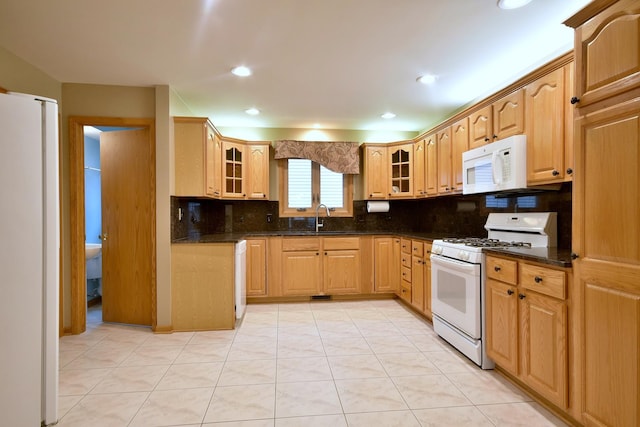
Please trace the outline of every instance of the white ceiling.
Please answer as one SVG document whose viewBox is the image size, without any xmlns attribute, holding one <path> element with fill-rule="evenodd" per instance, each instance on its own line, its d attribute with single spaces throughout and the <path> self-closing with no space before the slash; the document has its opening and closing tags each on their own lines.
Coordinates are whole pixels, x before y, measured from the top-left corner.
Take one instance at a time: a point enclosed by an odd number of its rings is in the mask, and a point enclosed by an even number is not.
<svg viewBox="0 0 640 427">
<path fill-rule="evenodd" d="M 519 10 L 502 10 L 496 7 L 497 0 L 60 0 L 1 0 L 0 5 L 0 45 L 62 82 L 142 86 L 169 85 L 197 116 L 208 116 L 217 127 L 311 128 L 316 123 L 327 129 L 420 131 L 426 129 L 460 107 L 493 92 L 572 48 L 572 31 L 561 23 L 590 0 L 536 0 Z M 232 67 L 243 64 L 253 68 L 253 76 L 242 79 L 229 73 Z M 416 78 L 426 72 L 437 76 L 436 83 L 428 87 L 417 83 Z M 259 116 L 248 116 L 244 111 L 252 106 L 262 110 Z M 389 110 L 397 117 L 386 121 L 379 116 Z"/>
</svg>

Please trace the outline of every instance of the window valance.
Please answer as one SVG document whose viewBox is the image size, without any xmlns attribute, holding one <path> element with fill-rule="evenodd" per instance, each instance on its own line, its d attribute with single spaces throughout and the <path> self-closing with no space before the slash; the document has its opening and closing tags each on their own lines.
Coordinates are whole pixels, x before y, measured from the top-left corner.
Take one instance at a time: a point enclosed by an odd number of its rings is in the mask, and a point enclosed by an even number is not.
<svg viewBox="0 0 640 427">
<path fill-rule="evenodd" d="M 334 172 L 345 174 L 359 174 L 359 143 L 355 142 L 324 142 L 308 141 L 280 140 L 274 141 L 275 151 L 275 159 L 282 159 L 295 158 L 308 159 L 318 163 L 330 170 Z"/>
</svg>

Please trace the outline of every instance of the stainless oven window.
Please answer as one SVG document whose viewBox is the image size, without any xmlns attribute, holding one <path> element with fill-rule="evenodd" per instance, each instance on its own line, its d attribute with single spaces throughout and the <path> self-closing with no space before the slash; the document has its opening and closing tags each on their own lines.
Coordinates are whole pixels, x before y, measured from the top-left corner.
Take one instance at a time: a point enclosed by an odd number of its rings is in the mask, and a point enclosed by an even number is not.
<svg viewBox="0 0 640 427">
<path fill-rule="evenodd" d="M 447 284 L 442 286 L 437 286 L 437 299 L 453 308 L 457 311 L 464 314 L 466 313 L 466 303 L 467 297 L 466 293 L 467 285 L 467 280 L 465 277 L 442 270 L 437 270 L 437 283 Z"/>
</svg>

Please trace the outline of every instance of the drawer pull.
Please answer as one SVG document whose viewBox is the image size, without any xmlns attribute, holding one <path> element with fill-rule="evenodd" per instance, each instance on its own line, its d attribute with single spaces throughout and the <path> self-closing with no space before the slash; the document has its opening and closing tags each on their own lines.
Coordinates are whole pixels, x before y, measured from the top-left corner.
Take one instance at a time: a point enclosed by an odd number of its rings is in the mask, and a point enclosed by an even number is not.
<svg viewBox="0 0 640 427">
<path fill-rule="evenodd" d="M 518 295 L 519 299 L 523 300 L 526 296 L 527 295 L 522 294 L 520 294 Z"/>
<path fill-rule="evenodd" d="M 541 277 L 537 276 L 536 277 L 535 275 L 534 280 L 536 283 L 540 283 L 544 280 Z"/>
<path fill-rule="evenodd" d="M 501 269 L 502 268 L 498 266 L 494 266 L 494 270 L 497 272 L 499 272 Z"/>
<path fill-rule="evenodd" d="M 508 291 L 507 289 L 507 294 L 509 295 L 513 295 L 514 293 L 514 291 L 510 289 Z"/>
</svg>

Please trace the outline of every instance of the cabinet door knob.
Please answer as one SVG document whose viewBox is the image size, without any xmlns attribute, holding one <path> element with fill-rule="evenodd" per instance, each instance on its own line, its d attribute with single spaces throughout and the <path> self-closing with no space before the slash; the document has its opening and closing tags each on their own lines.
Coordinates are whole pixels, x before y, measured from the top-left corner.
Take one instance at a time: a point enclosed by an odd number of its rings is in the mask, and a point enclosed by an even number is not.
<svg viewBox="0 0 640 427">
<path fill-rule="evenodd" d="M 508 295 L 513 295 L 514 293 L 514 291 L 510 289 L 508 289 L 507 292 Z"/>
<path fill-rule="evenodd" d="M 570 99 L 570 103 L 574 105 L 578 103 L 580 100 L 579 98 L 574 96 Z"/>
<path fill-rule="evenodd" d="M 493 139 L 498 139 L 498 136 L 494 134 L 493 137 Z"/>
<path fill-rule="evenodd" d="M 573 251 L 570 256 L 572 260 L 574 260 L 578 258 L 579 258 L 579 255 L 577 253 L 573 253 Z"/>
<path fill-rule="evenodd" d="M 555 170 L 553 170 L 552 173 L 553 176 L 557 176 L 561 173 L 559 171 Z"/>
<path fill-rule="evenodd" d="M 494 270 L 497 272 L 501 270 L 501 267 L 497 266 L 494 266 Z"/>
<path fill-rule="evenodd" d="M 519 296 L 518 294 L 519 299 L 523 300 L 526 296 L 526 295 L 520 293 Z"/>
<path fill-rule="evenodd" d="M 324 255 L 327 255 L 327 252 L 324 252 Z"/>
<path fill-rule="evenodd" d="M 567 167 L 566 172 L 568 175 L 572 175 L 573 171 L 572 168 L 568 168 Z"/>
<path fill-rule="evenodd" d="M 489 142 L 491 140 L 487 137 L 485 137 L 484 140 L 485 142 Z"/>
<path fill-rule="evenodd" d="M 535 275 L 534 280 L 536 283 L 540 283 L 544 280 L 541 277 L 537 276 L 536 277 Z"/>
</svg>

